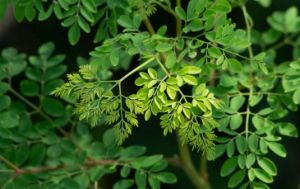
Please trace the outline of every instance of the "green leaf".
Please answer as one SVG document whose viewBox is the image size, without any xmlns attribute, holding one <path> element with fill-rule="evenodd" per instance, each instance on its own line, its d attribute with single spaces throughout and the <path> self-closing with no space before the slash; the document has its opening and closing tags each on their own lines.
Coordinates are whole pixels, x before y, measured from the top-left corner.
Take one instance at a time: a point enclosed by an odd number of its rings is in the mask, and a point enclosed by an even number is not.
<svg viewBox="0 0 300 189">
<path fill-rule="evenodd" d="M 255 178 L 255 173 L 253 169 L 251 168 L 249 169 L 248 170 L 248 177 L 250 181 L 253 181 Z"/>
<path fill-rule="evenodd" d="M 44 95 L 48 95 L 58 87 L 62 86 L 64 83 L 64 81 L 60 79 L 54 79 L 56 80 L 52 80 L 47 82 L 46 83 L 44 87 Z"/>
<path fill-rule="evenodd" d="M 129 166 L 125 165 L 126 166 L 123 166 L 120 172 L 121 177 L 125 178 L 129 176 L 127 175 L 129 175 L 131 170 Z"/>
<path fill-rule="evenodd" d="M 97 7 L 94 1 L 95 0 L 85 0 L 87 1 L 82 1 L 83 6 L 90 12 L 92 13 L 96 13 L 97 11 Z"/>
<path fill-rule="evenodd" d="M 292 7 L 290 7 L 286 12 L 284 18 L 284 26 L 285 26 L 287 31 L 290 32 L 296 32 L 298 28 L 299 19 L 298 18 L 298 9 L 294 6 Z"/>
<path fill-rule="evenodd" d="M 277 170 L 276 166 L 273 162 L 273 161 L 265 157 L 261 157 L 259 158 L 258 159 L 258 164 L 264 171 L 273 176 L 277 175 Z"/>
<path fill-rule="evenodd" d="M 144 115 L 145 122 L 146 121 L 148 121 L 150 119 L 151 115 L 151 111 L 149 108 Z"/>
<path fill-rule="evenodd" d="M 270 6 L 272 1 L 273 0 L 254 0 L 257 2 L 262 6 L 266 8 Z"/>
<path fill-rule="evenodd" d="M 146 188 L 147 175 L 144 171 L 140 170 L 137 170 L 135 173 L 135 181 L 138 188 Z"/>
<path fill-rule="evenodd" d="M 287 154 L 286 151 L 285 147 L 281 144 L 276 142 L 268 142 L 266 143 L 270 150 L 272 151 L 277 155 L 281 157 L 286 157 Z"/>
<path fill-rule="evenodd" d="M 80 188 L 88 188 L 90 184 L 90 179 L 88 175 L 86 174 L 81 174 L 77 176 L 73 179 L 80 185 Z"/>
<path fill-rule="evenodd" d="M 168 69 L 169 67 L 169 69 L 174 67 L 176 64 L 177 60 L 174 52 L 170 52 L 168 53 L 167 54 L 167 59 L 165 64 Z"/>
<path fill-rule="evenodd" d="M 26 144 L 27 145 L 24 145 L 16 149 L 15 152 L 14 163 L 17 165 L 21 165 L 28 160 L 29 154 L 28 152 L 30 151 L 29 148 L 30 147 Z"/>
<path fill-rule="evenodd" d="M 182 77 L 185 82 L 191 85 L 197 85 L 198 81 L 197 80 L 194 76 L 189 75 L 185 75 Z"/>
<path fill-rule="evenodd" d="M 298 136 L 298 131 L 297 129 L 293 124 L 289 123 L 280 123 L 278 129 L 279 133 L 282 135 L 286 136 L 293 137 L 297 138 Z"/>
<path fill-rule="evenodd" d="M 148 68 L 148 71 L 147 69 L 149 76 L 153 79 L 157 79 L 157 72 L 152 68 Z"/>
<path fill-rule="evenodd" d="M 231 99 L 230 104 L 230 109 L 231 107 L 234 111 L 238 111 L 242 106 L 245 102 L 245 97 L 240 95 L 238 96 L 236 96 Z"/>
<path fill-rule="evenodd" d="M 238 151 L 242 154 L 247 150 L 247 144 L 246 140 L 244 136 L 238 135 L 240 136 L 236 137 L 236 140 L 235 140 Z"/>
<path fill-rule="evenodd" d="M 176 14 L 178 15 L 181 20 L 186 20 L 187 17 L 184 9 L 180 7 L 176 7 L 175 10 Z"/>
<path fill-rule="evenodd" d="M 238 60 L 230 58 L 231 59 L 227 59 L 230 69 L 235 72 L 240 72 L 242 69 L 242 65 Z"/>
<path fill-rule="evenodd" d="M 65 109 L 63 104 L 59 101 L 53 98 L 47 97 L 45 97 L 42 101 L 42 107 L 44 111 L 48 114 L 52 116 L 57 117 L 61 116 L 65 114 Z"/>
<path fill-rule="evenodd" d="M 66 178 L 62 180 L 59 184 L 59 186 L 63 189 L 80 189 L 80 187 L 78 183 L 74 180 L 70 178 Z"/>
<path fill-rule="evenodd" d="M 252 185 L 254 189 L 270 189 L 267 185 L 261 182 L 253 182 L 253 185 Z"/>
<path fill-rule="evenodd" d="M 1 111 L 9 107 L 11 103 L 11 100 L 9 96 L 3 95 L 4 96 L 0 96 L 0 111 Z"/>
<path fill-rule="evenodd" d="M 51 56 L 54 51 L 55 47 L 55 44 L 52 42 L 48 42 L 43 44 L 39 47 L 38 51 L 39 55 L 44 58 L 47 59 Z M 42 62 L 38 62 L 41 64 L 42 64 Z"/>
<path fill-rule="evenodd" d="M 160 155 L 151 155 L 153 156 L 148 156 L 144 158 L 141 162 L 141 166 L 145 168 L 148 167 L 152 166 L 153 165 L 159 161 L 163 160 L 162 159 L 162 156 Z"/>
<path fill-rule="evenodd" d="M 241 184 L 244 179 L 246 174 L 245 175 L 245 170 L 240 170 L 238 171 L 231 176 L 228 182 L 228 187 L 230 188 L 234 188 L 238 186 L 240 184 Z"/>
<path fill-rule="evenodd" d="M 259 139 L 257 135 L 255 134 L 251 134 L 248 139 L 248 143 L 249 149 L 253 152 L 255 152 L 257 150 L 258 146 L 258 141 Z"/>
<path fill-rule="evenodd" d="M 221 172 L 220 172 L 222 177 L 228 176 L 230 174 L 235 170 L 238 164 L 237 163 L 237 157 L 233 157 L 228 159 L 223 163 L 223 164 L 221 168 Z"/>
<path fill-rule="evenodd" d="M 20 84 L 20 89 L 21 93 L 25 95 L 26 96 L 38 96 L 40 91 L 40 89 L 39 85 L 35 82 L 28 80 L 22 80 Z"/>
<path fill-rule="evenodd" d="M 241 125 L 243 121 L 243 118 L 241 114 L 236 114 L 232 116 L 230 120 L 230 127 L 233 131 L 234 130 L 238 129 Z"/>
<path fill-rule="evenodd" d="M 185 28 L 186 28 L 190 31 L 195 32 L 199 31 L 203 29 L 203 23 L 201 19 L 194 19 L 193 21 L 188 24 Z"/>
<path fill-rule="evenodd" d="M 193 75 L 201 73 L 202 69 L 201 71 L 201 68 L 194 66 L 185 66 L 180 70 L 179 70 L 178 74 L 181 75 L 185 75 L 190 74 L 188 75 Z"/>
<path fill-rule="evenodd" d="M 119 53 L 121 53 L 117 50 L 115 50 L 111 52 L 110 57 L 111 64 L 114 66 L 117 66 L 119 63 Z"/>
<path fill-rule="evenodd" d="M 64 74 L 67 70 L 67 66 L 65 65 L 57 65 L 59 66 L 52 67 L 48 69 L 47 70 L 45 74 L 44 75 L 43 80 L 46 81 L 47 81 L 58 78 L 59 77 Z"/>
<path fill-rule="evenodd" d="M 78 25 L 78 23 L 77 25 L 76 23 L 72 25 L 72 28 L 71 26 L 68 32 L 68 39 L 72 46 L 73 45 L 74 45 L 78 43 L 81 35 L 80 29 Z"/>
<path fill-rule="evenodd" d="M 155 49 L 159 52 L 165 52 L 171 50 L 173 47 L 173 45 L 169 43 L 158 43 L 160 44 L 156 45 Z"/>
<path fill-rule="evenodd" d="M 121 151 L 121 159 L 130 159 L 135 158 L 139 156 L 144 154 L 146 150 L 147 149 L 143 146 L 130 146 L 126 148 Z"/>
<path fill-rule="evenodd" d="M 228 142 L 226 146 L 227 155 L 228 157 L 232 157 L 235 151 L 235 146 L 233 141 L 232 140 Z"/>
<path fill-rule="evenodd" d="M 114 149 L 117 145 L 115 135 L 115 130 L 113 129 L 108 129 L 110 130 L 106 130 L 106 131 L 103 135 L 103 143 L 106 148 L 110 149 Z"/>
<path fill-rule="evenodd" d="M 205 8 L 207 4 L 207 0 L 191 0 L 190 2 L 189 0 L 187 11 L 187 18 L 188 20 L 194 17 L 197 17 Z"/>
<path fill-rule="evenodd" d="M 266 183 L 272 183 L 273 181 L 272 175 L 271 177 L 267 172 L 266 172 L 263 170 L 259 168 L 255 168 L 254 170 L 253 168 L 256 177 L 262 181 Z"/>
<path fill-rule="evenodd" d="M 208 160 L 214 160 L 218 158 L 224 154 L 226 149 L 226 145 L 224 144 L 220 144 L 215 146 L 215 151 L 214 155 L 210 157 L 209 155 Z"/>
<path fill-rule="evenodd" d="M 173 89 L 169 87 L 167 87 L 167 93 L 170 98 L 170 99 L 174 100 L 176 97 L 176 91 Z"/>
<path fill-rule="evenodd" d="M 12 128 L 18 126 L 20 117 L 19 116 L 18 114 L 12 111 L 11 111 L 7 110 L 9 111 L 4 111 L 0 112 L 0 118 L 1 116 L 0 123 L 0 128 Z"/>
<path fill-rule="evenodd" d="M 44 144 L 35 144 L 31 149 L 29 153 L 29 158 L 31 167 L 32 166 L 38 166 L 42 164 L 46 153 L 46 148 Z"/>
<path fill-rule="evenodd" d="M 133 24 L 132 20 L 129 15 L 123 15 L 121 16 L 120 16 L 118 20 L 117 19 L 118 24 L 125 28 L 134 28 L 134 24 Z"/>
<path fill-rule="evenodd" d="M 30 67 L 28 68 L 27 68 L 25 73 L 26 77 L 34 81 L 41 81 L 45 78 L 43 78 L 43 74 L 41 70 L 37 68 Z"/>
<path fill-rule="evenodd" d="M 249 170 L 250 167 L 252 167 L 256 160 L 256 158 L 255 154 L 251 153 L 247 155 L 246 160 L 246 166 Z"/>
<path fill-rule="evenodd" d="M 9 89 L 9 85 L 6 83 L 0 81 L 0 95 L 2 95 L 6 93 Z"/>
<path fill-rule="evenodd" d="M 246 155 L 242 154 L 241 153 L 238 157 L 238 164 L 240 168 L 241 169 L 245 168 L 246 162 Z"/>
<path fill-rule="evenodd" d="M 169 172 L 162 172 L 157 174 L 157 179 L 163 183 L 172 184 L 176 183 L 177 182 L 177 178 L 176 177 L 173 173 Z"/>
<path fill-rule="evenodd" d="M 91 29 L 89 25 L 83 18 L 79 16 L 78 19 L 78 24 L 79 26 L 84 32 L 89 33 L 90 33 Z"/>
<path fill-rule="evenodd" d="M 300 89 L 298 89 L 294 92 L 293 96 L 293 100 L 295 104 L 300 104 Z"/>
<path fill-rule="evenodd" d="M 160 189 L 161 187 L 160 188 L 160 183 L 158 179 L 152 175 L 151 174 L 148 178 L 149 185 L 151 186 L 151 189 Z"/>
<path fill-rule="evenodd" d="M 208 53 L 211 57 L 216 58 L 220 58 L 218 57 L 222 56 L 222 53 L 219 48 L 215 47 L 211 47 L 209 48 L 208 49 Z"/>
</svg>

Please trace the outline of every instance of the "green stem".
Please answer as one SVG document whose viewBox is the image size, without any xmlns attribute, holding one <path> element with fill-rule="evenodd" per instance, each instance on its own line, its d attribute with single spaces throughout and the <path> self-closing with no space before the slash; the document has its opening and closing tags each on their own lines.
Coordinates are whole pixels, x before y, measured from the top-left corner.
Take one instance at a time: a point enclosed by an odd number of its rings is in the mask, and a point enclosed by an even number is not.
<svg viewBox="0 0 300 189">
<path fill-rule="evenodd" d="M 29 106 L 37 112 L 44 118 L 48 121 L 53 122 L 51 118 L 42 112 L 40 108 L 39 108 L 35 105 L 25 98 L 20 94 L 12 88 L 10 86 L 9 90 L 10 92 L 21 100 L 26 104 Z"/>
<path fill-rule="evenodd" d="M 17 173 L 21 171 L 21 169 L 19 168 L 14 164 L 5 158 L 4 156 L 0 155 L 0 161 L 2 161 L 3 162 L 11 168 Z"/>
<path fill-rule="evenodd" d="M 53 123 L 53 120 L 48 116 L 38 107 L 25 98 L 11 87 L 10 86 L 9 90 L 11 93 L 21 100 L 26 104 L 36 111 L 39 114 L 48 121 L 52 123 Z M 68 136 L 68 133 L 61 128 L 58 128 L 58 129 L 64 136 Z"/>
<path fill-rule="evenodd" d="M 150 58 L 143 63 L 132 70 L 124 76 L 118 81 L 120 83 L 136 72 L 141 69 L 143 68 L 154 60 L 156 59 L 153 57 Z"/>
<path fill-rule="evenodd" d="M 154 35 L 155 33 L 155 31 L 149 19 L 146 17 L 146 19 L 145 17 L 143 21 L 147 29 L 151 35 Z"/>
<path fill-rule="evenodd" d="M 160 2 L 154 2 L 161 7 L 161 8 L 175 17 L 175 18 L 178 17 L 175 11 L 169 6 L 167 6 L 163 4 Z"/>
<path fill-rule="evenodd" d="M 187 145 L 187 144 L 181 142 L 180 137 L 177 135 L 179 151 L 179 154 L 181 162 L 182 167 L 185 172 L 190 179 L 191 181 L 197 189 L 209 189 L 210 187 L 209 183 L 202 177 L 200 176 L 195 168 L 194 164 L 193 164 L 189 149 Z"/>
<path fill-rule="evenodd" d="M 177 133 L 177 138 L 179 151 L 180 161 L 181 159 L 182 168 L 185 172 L 191 181 L 197 189 L 208 189 L 210 188 L 210 184 L 209 183 L 202 174 L 200 176 L 197 171 L 192 160 L 190 152 L 187 144 L 181 140 L 178 134 Z M 167 76 L 170 77 L 171 75 L 159 59 L 157 57 L 157 61 L 160 66 Z M 177 91 L 179 92 L 181 96 L 185 101 L 186 102 L 188 102 L 184 94 L 181 90 Z"/>
<path fill-rule="evenodd" d="M 252 20 L 244 4 L 241 8 L 242 8 L 242 10 L 246 26 L 247 36 L 249 42 L 251 43 L 251 32 L 252 24 L 253 26 Z M 248 48 L 249 58 L 252 59 L 254 55 L 253 54 L 252 45 L 250 44 Z"/>
<path fill-rule="evenodd" d="M 245 130 L 246 140 L 248 140 L 249 126 L 251 112 L 250 107 L 250 100 L 252 97 L 253 93 L 253 89 L 252 84 L 249 89 L 249 94 L 247 106 L 246 115 L 245 126 Z M 245 5 L 243 5 L 242 8 L 242 10 L 246 26 L 246 28 L 248 40 L 251 43 L 251 33 L 252 25 L 252 20 L 246 9 Z M 254 57 L 253 52 L 252 45 L 250 44 L 248 48 L 248 51 L 250 60 Z M 249 75 L 249 79 L 252 80 L 253 77 L 251 71 L 250 71 Z M 251 60 L 250 63 L 251 65 Z"/>
<path fill-rule="evenodd" d="M 176 15 L 175 17 L 176 21 L 176 36 L 179 37 L 182 35 L 182 22 L 180 18 Z M 177 7 L 181 7 L 181 0 L 176 0 L 176 5 Z"/>
</svg>

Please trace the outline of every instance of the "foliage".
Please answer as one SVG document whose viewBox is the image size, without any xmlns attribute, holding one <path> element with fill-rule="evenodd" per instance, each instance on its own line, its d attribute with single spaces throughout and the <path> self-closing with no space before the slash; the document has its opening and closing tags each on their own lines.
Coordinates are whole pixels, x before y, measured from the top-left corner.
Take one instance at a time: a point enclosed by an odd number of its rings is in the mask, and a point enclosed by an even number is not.
<svg viewBox="0 0 300 189">
<path fill-rule="evenodd" d="M 32 66 L 26 68 L 25 74 L 28 79 L 21 81 L 20 90 L 26 97 L 39 96 L 37 110 L 47 120 L 36 125 L 47 124 L 53 130 L 59 129 L 76 119 L 72 117 L 71 111 L 78 115 L 80 121 L 71 126 L 79 130 L 86 120 L 92 127 L 105 124 L 112 125 L 117 143 L 121 144 L 133 133 L 133 128 L 139 126 L 139 115 L 147 121 L 151 118 L 158 117 L 164 135 L 176 132 L 179 138 L 180 155 L 182 166 L 197 188 L 210 188 L 202 176 L 197 174 L 185 150 L 186 144 L 190 144 L 192 148 L 202 152 L 208 160 L 212 160 L 226 154 L 227 158 L 220 169 L 221 177 L 229 176 L 228 188 L 269 188 L 268 184 L 272 183 L 277 173 L 276 165 L 270 158 L 270 152 L 281 157 L 286 157 L 287 153 L 282 143 L 282 136 L 299 137 L 296 127 L 285 118 L 290 111 L 296 111 L 300 102 L 300 60 L 299 39 L 296 39 L 299 29 L 300 18 L 296 7 L 292 7 L 284 12 L 275 12 L 267 18 L 270 28 L 265 32 L 256 31 L 253 27 L 253 21 L 247 10 L 246 1 L 240 0 L 191 0 L 185 5 L 179 0 L 174 3 L 167 0 L 123 0 L 118 2 L 111 0 L 62 0 L 47 2 L 36 0 L 12 0 L 16 7 L 15 16 L 20 22 L 24 19 L 31 21 L 36 17 L 40 20 L 47 20 L 53 12 L 58 19 L 62 20 L 62 26 L 69 28 L 68 39 L 73 46 L 80 40 L 81 30 L 89 34 L 93 25 L 99 25 L 94 42 L 99 43 L 91 54 L 92 62 L 80 66 L 78 73 L 68 74 L 68 81 L 64 83 L 58 79 L 66 70 L 65 66 L 59 64 L 65 57 L 61 55 L 51 56 L 54 48 L 50 42 L 39 49 L 39 57 L 30 57 L 29 61 Z M 165 166 L 161 156 L 151 156 L 123 161 L 122 152 L 130 149 L 128 153 L 142 155 L 144 151 L 142 147 L 129 147 L 125 149 L 114 145 L 118 152 L 108 157 L 114 159 L 113 164 L 108 167 L 105 173 L 114 172 L 116 166 L 122 166 L 121 176 L 126 178 L 131 169 L 135 169 L 135 180 L 138 188 L 145 188 L 147 176 L 151 188 L 159 188 L 159 182 L 174 183 L 177 179 L 170 173 L 153 173 L 149 167 L 157 167 L 160 172 Z M 7 91 L 22 99 L 24 98 L 11 87 L 11 77 L 21 73 L 26 66 L 25 55 L 17 55 L 16 50 L 9 49 L 2 52 L 3 63 L 1 77 L 8 79 L 3 85 L 3 94 Z M 9 96 L 4 95 L 0 102 L 4 105 L 1 113 L 5 121 L 0 122 L 6 130 L 1 133 L 9 132 L 19 126 L 18 120 L 22 118 L 19 111 L 9 109 L 11 101 Z M 149 19 L 151 15 L 156 13 L 156 9 L 163 9 L 176 19 L 176 33 L 174 37 L 169 26 L 163 25 L 158 30 L 154 29 Z M 110 79 L 109 70 L 127 68 L 132 59 L 138 57 L 138 64 L 120 79 Z M 276 58 L 278 49 L 286 45 L 293 45 L 293 60 L 286 60 L 281 63 Z M 244 16 L 245 28 L 237 28 L 235 23 L 227 16 L 235 8 L 240 8 Z M 124 93 L 124 82 L 135 75 L 136 92 Z M 134 182 L 126 179 L 118 182 L 114 188 L 130 188 Z M 88 158 L 89 152 L 98 153 L 90 144 L 82 148 L 86 151 L 84 158 Z M 60 101 L 49 94 L 61 97 L 70 103 L 66 109 Z M 81 133 L 71 132 L 71 137 L 80 142 Z M 256 1 L 265 7 L 270 6 L 271 1 L 260 0 Z M 107 139 L 104 134 L 103 144 L 96 144 L 105 150 Z M 142 22 L 148 31 L 143 31 Z M 54 117 L 53 123 L 47 116 Z M 109 130 L 110 140 L 114 138 Z M 65 182 L 75 182 L 71 178 Z M 83 158 L 80 163 L 86 164 Z M 73 158 L 78 156 L 67 154 Z M 21 65 L 14 68 L 14 64 Z"/>
<path fill-rule="evenodd" d="M 66 72 L 66 66 L 62 64 L 65 55 L 53 55 L 54 49 L 54 43 L 46 43 L 38 49 L 38 56 L 31 56 L 27 59 L 25 54 L 19 54 L 16 49 L 10 48 L 4 49 L 1 54 L 0 68 L 1 72 L 1 93 L 0 100 L 1 104 L 0 145 L 1 152 L 0 175 L 0 184 L 2 189 L 15 188 L 70 188 L 75 189 L 87 188 L 94 183 L 97 183 L 104 175 L 120 172 L 122 179 L 115 183 L 114 189 L 122 189 L 135 185 L 140 188 L 145 188 L 148 183 L 155 189 L 162 183 L 176 183 L 176 178 L 172 173 L 164 171 L 168 164 L 161 155 L 144 156 L 146 147 L 140 146 L 119 147 L 115 141 L 113 129 L 108 130 L 104 133 L 102 141 L 95 141 L 87 123 L 76 121 L 72 115 L 73 104 L 69 104 L 65 106 L 63 102 L 50 96 L 49 93 L 64 82 L 59 77 Z M 14 77 L 23 73 L 27 77 L 19 83 L 13 82 Z M 19 84 L 19 91 L 14 89 L 15 84 Z M 131 178 L 131 171 L 135 176 Z M 67 130 L 62 129 L 72 127 Z M 33 105 L 32 101 L 37 102 Z"/>
</svg>

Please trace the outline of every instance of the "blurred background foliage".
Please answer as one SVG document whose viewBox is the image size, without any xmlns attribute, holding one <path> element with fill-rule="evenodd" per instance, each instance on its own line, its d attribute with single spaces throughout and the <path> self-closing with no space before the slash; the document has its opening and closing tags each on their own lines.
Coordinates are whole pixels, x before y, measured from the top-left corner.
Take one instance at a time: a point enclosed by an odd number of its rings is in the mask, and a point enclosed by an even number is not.
<svg viewBox="0 0 300 189">
<path fill-rule="evenodd" d="M 77 64 L 79 55 L 85 58 L 89 57 L 88 53 L 93 50 L 94 46 L 92 42 L 95 31 L 92 31 L 89 35 L 83 34 L 79 42 L 76 46 L 71 46 L 68 41 L 67 34 L 67 30 L 60 26 L 60 21 L 54 18 L 41 22 L 36 21 L 30 22 L 24 21 L 18 24 L 11 16 L 11 12 L 8 12 L 4 21 L 0 21 L 0 49 L 8 47 L 15 47 L 19 52 L 23 52 L 30 55 L 36 53 L 36 49 L 42 44 L 48 41 L 53 41 L 56 46 L 56 52 L 66 54 L 66 58 L 65 62 L 68 68 L 68 72 L 73 72 L 78 70 Z M 174 135 L 169 135 L 164 137 L 158 126 L 159 120 L 152 120 L 148 122 L 141 123 L 142 127 L 136 128 L 133 135 L 126 141 L 126 145 L 134 144 L 147 146 L 147 152 L 150 154 L 157 154 L 162 153 L 168 158 L 177 152 L 176 139 Z M 287 148 L 288 154 L 287 158 L 282 162 L 277 156 L 271 157 L 278 167 L 278 175 L 271 187 L 275 189 L 293 189 L 300 188 L 300 152 L 299 148 L 300 144 L 300 139 L 289 138 L 284 140 L 284 144 Z M 275 11 L 285 10 L 292 6 L 297 6 L 300 10 L 300 1 L 294 0 L 283 0 L 285 1 L 274 0 L 269 8 L 262 8 L 256 1 L 252 0 L 248 5 L 249 12 L 255 21 L 254 27 L 259 31 L 263 31 L 268 28 L 266 18 Z M 210 180 L 213 188 L 221 188 L 225 186 L 228 178 L 221 178 L 219 175 L 219 169 L 222 163 L 222 159 L 217 161 L 209 163 L 209 168 Z M 183 173 L 175 168 L 173 171 L 178 175 L 178 184 L 164 187 L 167 188 L 192 188 L 189 181 Z M 166 23 L 170 23 L 168 19 L 172 19 L 165 13 L 154 15 L 152 19 L 154 27 Z M 292 57 L 292 47 L 284 47 L 279 52 L 277 57 L 278 61 L 289 59 Z M 240 9 L 232 12 L 230 16 L 239 26 L 243 26 L 243 19 Z M 293 121 L 294 124 L 298 126 L 300 123 L 299 117 L 300 111 L 290 113 L 288 119 Z M 103 131 L 103 127 L 97 127 L 94 136 L 100 138 Z M 113 76 L 117 78 L 127 72 L 126 71 L 117 71 Z M 130 83 L 126 88 L 129 91 L 135 87 Z M 198 162 L 199 154 L 194 153 L 195 162 Z"/>
</svg>

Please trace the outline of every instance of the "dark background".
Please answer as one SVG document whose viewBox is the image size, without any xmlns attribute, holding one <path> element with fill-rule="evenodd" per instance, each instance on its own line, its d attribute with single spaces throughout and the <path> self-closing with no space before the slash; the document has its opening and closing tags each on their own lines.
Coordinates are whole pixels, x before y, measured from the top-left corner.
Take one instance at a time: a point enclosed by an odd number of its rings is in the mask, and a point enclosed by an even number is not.
<svg viewBox="0 0 300 189">
<path fill-rule="evenodd" d="M 52 41 L 56 43 L 57 52 L 66 54 L 67 58 L 66 62 L 69 67 L 69 71 L 77 71 L 76 59 L 78 55 L 88 58 L 88 52 L 94 48 L 95 44 L 92 43 L 94 35 L 83 35 L 79 43 L 74 47 L 70 46 L 67 40 L 67 30 L 61 27 L 59 21 L 53 18 L 44 22 L 37 22 L 29 23 L 27 22 L 17 23 L 7 15 L 8 25 L 3 26 L 4 23 L 0 21 L 0 50 L 6 47 L 15 47 L 21 52 L 28 54 L 35 54 L 39 45 L 48 41 Z M 299 138 L 295 139 L 284 138 L 284 143 L 288 152 L 287 158 L 283 159 L 276 156 L 272 157 L 278 167 L 278 175 L 271 187 L 275 189 L 295 189 L 300 188 L 300 149 L 299 151 L 300 142 Z M 148 154 L 154 154 L 163 153 L 167 157 L 173 156 L 177 151 L 177 144 L 175 136 L 170 136 L 164 137 L 159 126 L 159 120 L 153 120 L 142 124 L 140 128 L 135 129 L 133 135 L 125 144 L 138 144 L 148 146 Z M 285 10 L 291 6 L 297 6 L 300 10 L 300 1 L 294 0 L 273 0 L 272 6 L 266 9 L 261 7 L 253 1 L 249 2 L 248 6 L 248 10 L 255 22 L 254 27 L 260 31 L 267 29 L 266 17 L 276 10 Z M 209 164 L 209 172 L 210 180 L 214 189 L 226 188 L 227 178 L 220 178 L 219 171 L 223 158 Z M 187 189 L 192 188 L 189 181 L 186 177 L 180 170 L 173 168 L 178 177 L 179 181 L 176 186 L 167 186 L 163 188 Z M 156 28 L 162 24 L 170 23 L 174 25 L 167 15 L 159 17 L 152 17 L 151 20 Z M 243 27 L 243 18 L 240 10 L 236 8 L 231 15 L 232 19 L 237 22 L 239 26 Z M 282 48 L 278 60 L 291 58 L 291 49 L 287 48 Z M 294 124 L 299 127 L 300 120 L 299 119 L 300 111 L 290 113 L 289 120 L 293 120 Z M 196 163 L 199 159 L 199 154 L 192 153 Z M 132 86 L 128 84 L 129 90 Z M 122 72 L 118 72 L 121 77 Z M 102 135 L 100 133 L 96 138 Z"/>
</svg>

